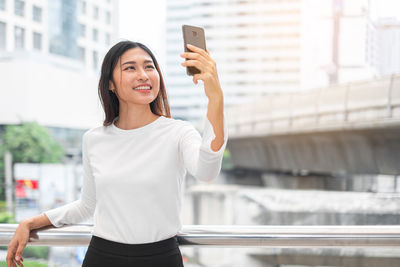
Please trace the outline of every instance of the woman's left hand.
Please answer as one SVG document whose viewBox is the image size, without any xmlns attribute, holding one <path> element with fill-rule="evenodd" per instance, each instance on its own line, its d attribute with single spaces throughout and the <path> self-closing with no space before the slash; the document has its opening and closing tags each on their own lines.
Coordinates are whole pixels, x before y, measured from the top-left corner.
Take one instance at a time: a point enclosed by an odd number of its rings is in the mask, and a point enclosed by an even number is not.
<svg viewBox="0 0 400 267">
<path fill-rule="evenodd" d="M 217 70 L 216 63 L 210 56 L 209 50 L 204 50 L 193 45 L 187 44 L 188 49 L 194 52 L 185 52 L 181 54 L 181 57 L 189 59 L 181 64 L 182 66 L 187 67 L 195 67 L 200 70 L 200 73 L 193 75 L 193 82 L 197 85 L 198 80 L 202 80 L 204 84 L 205 93 L 209 100 L 217 99 L 223 96 L 223 93 L 219 82 Z"/>
</svg>

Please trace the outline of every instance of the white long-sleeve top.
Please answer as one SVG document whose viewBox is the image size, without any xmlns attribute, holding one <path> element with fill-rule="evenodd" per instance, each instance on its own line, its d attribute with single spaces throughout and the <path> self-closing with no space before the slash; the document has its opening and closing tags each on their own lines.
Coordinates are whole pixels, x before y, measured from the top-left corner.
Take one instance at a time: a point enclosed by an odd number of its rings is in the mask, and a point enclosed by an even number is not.
<svg viewBox="0 0 400 267">
<path fill-rule="evenodd" d="M 83 222 L 93 217 L 94 228 L 91 234 L 113 241 L 129 244 L 134 244 L 154 242 L 166 239 L 177 234 L 182 227 L 181 212 L 183 189 L 182 185 L 187 171 L 200 181 L 209 181 L 215 178 L 220 172 L 222 160 L 228 137 L 228 131 L 224 115 L 224 143 L 218 151 L 211 150 L 211 142 L 215 137 L 212 125 L 206 116 L 202 138 L 192 124 L 186 121 L 161 116 L 154 121 L 142 127 L 129 130 L 120 129 L 113 124 L 109 126 L 101 126 L 89 130 L 83 135 L 82 144 L 82 152 L 84 173 L 80 199 L 60 207 L 44 212 L 55 227 Z"/>
</svg>

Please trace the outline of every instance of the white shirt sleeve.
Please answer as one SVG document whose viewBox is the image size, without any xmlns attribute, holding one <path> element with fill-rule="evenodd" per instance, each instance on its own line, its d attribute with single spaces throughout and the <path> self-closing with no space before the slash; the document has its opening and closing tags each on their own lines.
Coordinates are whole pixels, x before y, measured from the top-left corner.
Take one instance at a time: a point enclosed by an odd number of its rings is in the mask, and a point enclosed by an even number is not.
<svg viewBox="0 0 400 267">
<path fill-rule="evenodd" d="M 83 169 L 83 186 L 82 186 L 80 199 L 73 202 L 57 208 L 49 210 L 44 212 L 55 227 L 59 227 L 64 225 L 73 224 L 79 223 L 88 220 L 93 214 L 95 209 L 96 203 L 96 195 L 94 179 L 90 165 L 88 156 L 87 143 L 87 133 L 84 133 L 82 140 L 82 147 Z"/>
<path fill-rule="evenodd" d="M 206 116 L 206 118 L 202 138 L 199 132 L 195 129 L 193 125 L 187 122 L 185 124 L 183 132 L 179 141 L 179 151 L 185 167 L 191 175 L 193 175 L 198 180 L 207 182 L 216 178 L 221 170 L 222 160 L 228 137 L 228 132 L 226 120 L 224 112 L 224 143 L 218 151 L 213 151 L 211 148 L 211 141 L 215 138 L 215 134 L 212 125 Z"/>
</svg>

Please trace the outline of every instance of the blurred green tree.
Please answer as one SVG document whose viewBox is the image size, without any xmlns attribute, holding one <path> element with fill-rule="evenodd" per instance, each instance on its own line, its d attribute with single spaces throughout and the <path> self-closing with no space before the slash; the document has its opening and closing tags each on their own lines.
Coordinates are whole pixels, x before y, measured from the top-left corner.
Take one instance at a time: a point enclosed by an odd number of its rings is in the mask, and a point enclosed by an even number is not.
<svg viewBox="0 0 400 267">
<path fill-rule="evenodd" d="M 4 154 L 7 150 L 11 152 L 13 158 L 13 162 L 24 163 L 61 163 L 64 156 L 64 148 L 54 140 L 50 133 L 45 127 L 40 125 L 36 122 L 24 122 L 20 125 L 7 125 L 1 139 L 0 148 L 0 200 L 5 200 L 4 179 Z"/>
<path fill-rule="evenodd" d="M 48 265 L 44 263 L 34 262 L 35 261 L 24 260 L 24 262 L 23 263 L 25 267 L 47 267 Z M 7 267 L 7 265 L 6 261 L 1 261 L 0 263 L 0 267 Z"/>
</svg>

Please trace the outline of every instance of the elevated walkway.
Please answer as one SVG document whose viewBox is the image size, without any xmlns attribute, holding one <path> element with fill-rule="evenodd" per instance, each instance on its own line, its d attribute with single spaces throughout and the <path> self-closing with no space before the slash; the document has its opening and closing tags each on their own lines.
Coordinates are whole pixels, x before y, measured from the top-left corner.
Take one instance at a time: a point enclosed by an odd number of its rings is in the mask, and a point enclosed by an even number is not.
<svg viewBox="0 0 400 267">
<path fill-rule="evenodd" d="M 231 152 L 233 164 L 237 167 L 265 171 L 299 171 L 304 170 L 317 173 L 383 174 L 396 175 L 400 173 L 400 101 L 400 75 L 393 75 L 388 77 L 333 86 L 304 92 L 281 94 L 276 94 L 263 98 L 256 102 L 243 105 L 230 107 L 226 109 L 229 131 L 228 147 Z"/>
</svg>

